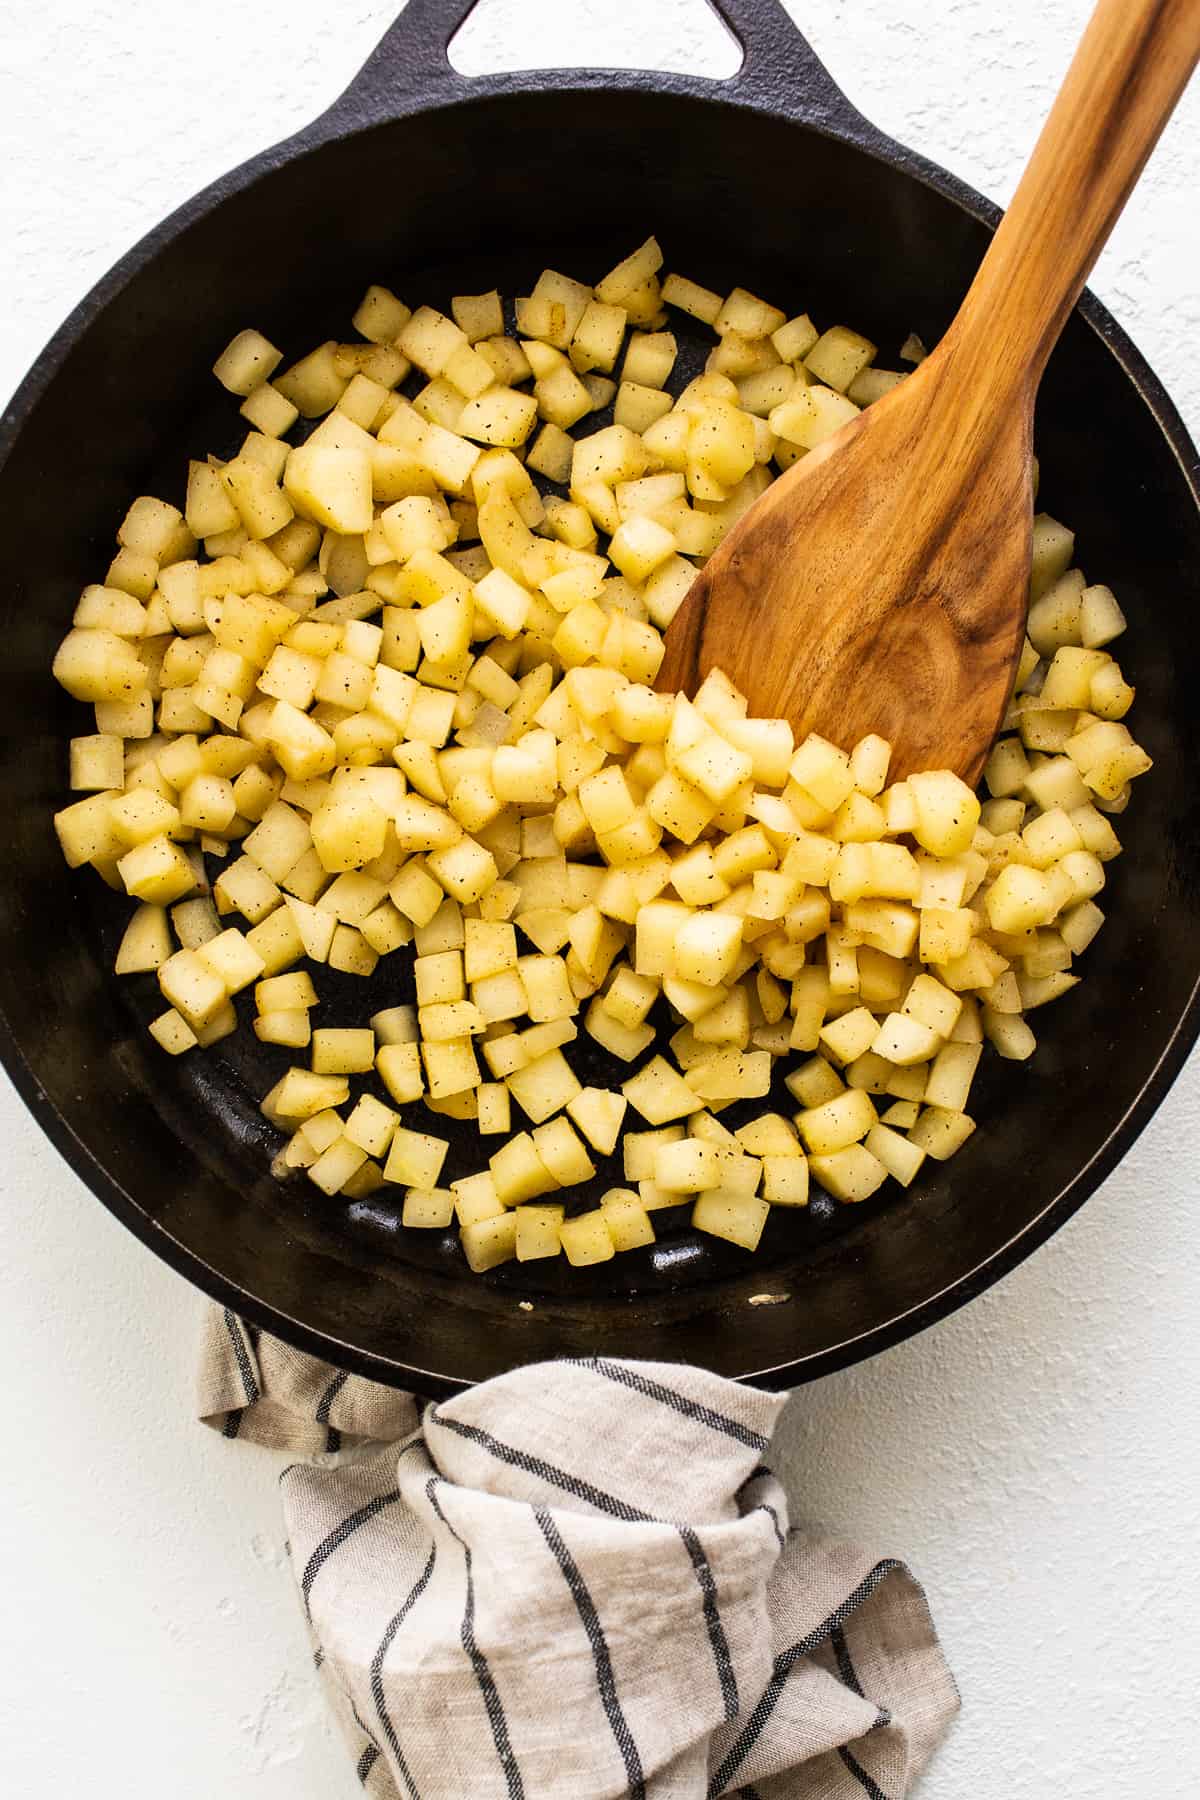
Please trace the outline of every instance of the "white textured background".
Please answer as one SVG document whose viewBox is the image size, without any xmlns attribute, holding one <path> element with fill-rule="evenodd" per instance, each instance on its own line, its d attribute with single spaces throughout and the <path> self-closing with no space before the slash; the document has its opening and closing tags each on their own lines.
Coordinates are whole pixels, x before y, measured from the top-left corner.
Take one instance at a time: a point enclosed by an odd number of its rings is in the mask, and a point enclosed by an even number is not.
<svg viewBox="0 0 1200 1800">
<path fill-rule="evenodd" d="M 1200 1071 L 1194 1063 L 1124 1166 L 1046 1250 L 965 1313 L 882 1359 L 799 1392 L 786 1416 L 778 1453 L 797 1510 L 907 1557 L 927 1583 L 967 1708 L 923 1790 L 924 1800 L 1194 1800 L 1200 1649 L 1195 1491 L 1200 1477 L 1200 1227 L 1192 1177 L 1200 1159 Z M 0 1358 L 6 1395 L 0 1505 L 0 1722 L 4 1791 L 16 1800 L 80 1791 L 127 1800 L 350 1800 L 358 1786 L 324 1719 L 284 1561 L 270 1456 L 219 1442 L 190 1422 L 194 1294 L 119 1229 L 51 1152 L 6 1086 L 0 1093 Z M 201 184 L 311 118 L 346 84 L 395 11 L 393 0 L 49 0 L 0 12 L 0 393 L 9 392 L 52 329 L 117 255 Z M 868 116 L 1004 202 L 1089 9 L 1079 0 L 789 0 L 820 54 Z M 1176 117 L 1093 280 L 1200 431 L 1200 263 L 1195 200 L 1200 164 L 1200 82 Z M 455 53 L 462 70 L 592 62 L 730 72 L 738 57 L 700 0 L 484 0 Z"/>
</svg>

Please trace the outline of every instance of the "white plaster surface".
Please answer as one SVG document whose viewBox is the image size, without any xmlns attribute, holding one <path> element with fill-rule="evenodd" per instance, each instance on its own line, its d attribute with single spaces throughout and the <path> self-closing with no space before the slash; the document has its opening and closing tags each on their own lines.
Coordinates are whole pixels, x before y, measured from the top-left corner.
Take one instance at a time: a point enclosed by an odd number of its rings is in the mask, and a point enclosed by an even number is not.
<svg viewBox="0 0 1200 1800">
<path fill-rule="evenodd" d="M 776 1456 L 798 1511 L 907 1557 L 926 1583 L 965 1697 L 965 1712 L 923 1789 L 925 1800 L 1191 1800 L 1196 1793 L 1200 1588 L 1194 1533 L 1200 1466 L 1200 1224 L 1193 1187 L 1200 1160 L 1200 1069 L 1194 1061 L 1132 1154 L 1071 1226 L 995 1291 L 913 1344 L 799 1392 L 786 1416 Z M 349 1800 L 358 1787 L 324 1716 L 286 1568 L 271 1456 L 221 1443 L 192 1423 L 190 1392 L 196 1295 L 123 1232 L 58 1160 L 5 1084 L 0 1096 L 0 1357 L 6 1394 L 0 1508 L 0 1787 L 15 1800 L 82 1791 L 127 1800 Z M 122 250 L 202 183 L 307 120 L 344 86 L 393 14 L 394 0 L 86 0 L 0 10 L 0 389 L 7 394 L 58 321 Z M 1004 202 L 1088 10 L 1087 0 L 789 0 L 822 57 L 869 116 Z M 1168 132 L 1094 280 L 1200 430 L 1200 257 L 1195 196 L 1200 165 L 1200 83 Z M 484 0 L 455 52 L 463 70 L 562 62 L 684 67 L 727 74 L 737 56 L 698 0 Z"/>
</svg>

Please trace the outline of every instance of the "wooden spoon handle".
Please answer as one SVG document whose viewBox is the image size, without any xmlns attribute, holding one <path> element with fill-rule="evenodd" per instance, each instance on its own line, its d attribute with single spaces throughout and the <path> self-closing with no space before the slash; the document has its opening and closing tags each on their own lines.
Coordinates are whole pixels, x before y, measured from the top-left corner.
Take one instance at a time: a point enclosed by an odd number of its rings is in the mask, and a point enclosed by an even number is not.
<svg viewBox="0 0 1200 1800">
<path fill-rule="evenodd" d="M 1031 402 L 1046 362 L 1093 265 L 1200 56 L 1200 0 L 1099 0 L 1015 195 L 943 347 L 956 353 L 956 383 L 968 380 L 964 361 L 975 366 L 979 389 L 991 403 L 1024 395 Z"/>
</svg>

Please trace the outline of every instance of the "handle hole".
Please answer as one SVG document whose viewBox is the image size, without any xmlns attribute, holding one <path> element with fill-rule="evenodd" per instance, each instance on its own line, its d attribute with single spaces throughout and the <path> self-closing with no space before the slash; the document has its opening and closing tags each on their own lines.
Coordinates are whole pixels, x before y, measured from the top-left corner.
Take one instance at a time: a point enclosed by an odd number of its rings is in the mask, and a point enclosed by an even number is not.
<svg viewBox="0 0 1200 1800">
<path fill-rule="evenodd" d="M 464 76 L 561 67 L 590 67 L 659 70 L 724 81 L 736 74 L 744 59 L 741 47 L 706 0 L 624 0 L 617 8 L 608 0 L 480 0 L 449 44 L 447 55 L 455 71 Z"/>
</svg>

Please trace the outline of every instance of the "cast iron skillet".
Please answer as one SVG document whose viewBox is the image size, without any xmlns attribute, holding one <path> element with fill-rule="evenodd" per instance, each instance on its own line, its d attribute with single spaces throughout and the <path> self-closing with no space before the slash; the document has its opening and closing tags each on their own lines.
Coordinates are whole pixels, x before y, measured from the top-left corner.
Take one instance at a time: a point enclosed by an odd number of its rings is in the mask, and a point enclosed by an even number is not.
<svg viewBox="0 0 1200 1800">
<path fill-rule="evenodd" d="M 674 75 L 571 71 L 461 79 L 445 53 L 472 0 L 412 0 L 354 83 L 316 124 L 207 189 L 147 237 L 88 296 L 42 354 L 0 424 L 0 503 L 7 555 L 3 586 L 0 1051 L 19 1092 L 73 1168 L 141 1240 L 211 1295 L 290 1341 L 376 1378 L 442 1392 L 538 1357 L 605 1352 L 697 1361 L 723 1373 L 786 1386 L 861 1358 L 917 1331 L 977 1294 L 1032 1251 L 1086 1199 L 1144 1126 L 1196 1038 L 1200 939 L 1200 709 L 1200 531 L 1195 453 L 1165 392 L 1109 315 L 1088 296 L 1056 351 L 1038 409 L 1043 504 L 1077 528 L 1083 566 L 1115 587 L 1132 621 L 1122 658 L 1138 688 L 1137 730 L 1157 763 L 1121 826 L 1128 853 L 1112 870 L 1110 922 L 1088 958 L 1088 980 L 1037 1021 L 1042 1044 L 1032 1065 L 992 1067 L 974 1107 L 983 1127 L 950 1166 L 935 1166 L 906 1197 L 775 1217 L 755 1258 L 671 1222 L 658 1246 L 593 1270 L 511 1265 L 482 1280 L 466 1273 L 451 1235 L 398 1232 L 396 1198 L 330 1203 L 304 1182 L 281 1188 L 266 1173 L 272 1141 L 255 1103 L 289 1058 L 233 1038 L 207 1054 L 169 1061 L 144 1036 L 154 983 L 118 983 L 108 971 L 123 907 L 89 874 L 67 876 L 49 822 L 65 791 L 65 736 L 87 727 L 47 674 L 79 589 L 107 566 L 116 521 L 140 490 L 181 498 L 186 455 L 233 446 L 235 420 L 208 370 L 232 332 L 252 322 L 293 353 L 348 329 L 349 314 L 369 279 L 434 302 L 495 283 L 520 293 L 545 263 L 594 278 L 652 229 L 675 267 L 720 290 L 739 280 L 783 304 L 867 330 L 890 361 L 910 328 L 932 343 L 952 317 L 998 215 L 988 201 L 871 127 L 840 94 L 776 0 L 712 0 L 746 48 L 742 70 L 727 84 Z M 362 991 L 325 979 L 329 1020 L 361 1013 Z M 454 1138 L 449 1175 L 479 1164 L 468 1127 L 439 1122 Z M 386 993 L 404 998 L 404 974 L 387 974 Z M 618 1074 L 597 1055 L 592 1078 Z"/>
</svg>

